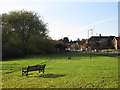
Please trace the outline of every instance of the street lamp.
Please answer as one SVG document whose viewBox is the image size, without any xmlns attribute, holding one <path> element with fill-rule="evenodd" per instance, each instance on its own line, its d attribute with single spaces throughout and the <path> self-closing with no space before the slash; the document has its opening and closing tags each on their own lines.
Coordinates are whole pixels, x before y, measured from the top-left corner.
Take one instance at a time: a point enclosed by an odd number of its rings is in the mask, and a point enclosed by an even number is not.
<svg viewBox="0 0 120 90">
<path fill-rule="evenodd" d="M 92 35 L 93 37 L 93 29 L 90 29 L 90 30 L 92 33 L 91 37 Z"/>
<path fill-rule="evenodd" d="M 89 31 L 92 31 L 92 37 L 93 35 L 93 29 L 89 29 L 88 32 L 88 40 L 89 38 Z"/>
<path fill-rule="evenodd" d="M 89 29 L 88 32 L 88 40 L 89 38 L 89 31 L 92 31 L 92 37 L 93 35 L 93 29 Z M 90 46 L 90 59 L 92 57 L 91 52 L 91 43 Z"/>
</svg>

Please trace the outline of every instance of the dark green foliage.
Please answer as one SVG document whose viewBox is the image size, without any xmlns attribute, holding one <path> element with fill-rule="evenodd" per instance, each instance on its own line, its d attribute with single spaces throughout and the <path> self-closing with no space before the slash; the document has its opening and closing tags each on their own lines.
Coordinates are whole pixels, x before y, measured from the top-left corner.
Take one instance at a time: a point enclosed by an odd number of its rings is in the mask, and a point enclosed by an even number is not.
<svg viewBox="0 0 120 90">
<path fill-rule="evenodd" d="M 9 46 L 4 49 L 3 57 L 6 58 L 12 58 L 24 56 L 23 51 L 21 49 L 11 46 Z"/>
<path fill-rule="evenodd" d="M 61 43 L 56 43 L 56 45 L 55 46 L 57 50 L 61 52 L 65 51 L 66 45 Z"/>
<path fill-rule="evenodd" d="M 36 13 L 30 11 L 26 11 L 22 10 L 24 11 L 16 11 L 10 12 L 7 14 L 3 14 L 2 17 L 3 26 L 2 33 L 2 46 L 3 46 L 2 50 L 3 54 L 3 58 L 14 57 L 23 56 L 29 54 L 43 54 L 56 52 L 55 43 L 57 43 L 52 40 L 48 39 L 49 38 L 47 34 L 48 32 L 46 24 L 43 21 Z"/>
<path fill-rule="evenodd" d="M 111 49 L 109 48 L 113 49 L 114 47 L 112 43 L 112 42 L 111 38 L 108 38 L 107 41 L 107 49 Z"/>
<path fill-rule="evenodd" d="M 100 44 L 97 42 L 92 42 L 91 44 L 91 48 L 94 49 L 100 49 Z"/>
<path fill-rule="evenodd" d="M 70 41 L 69 40 L 68 37 L 64 37 L 63 41 L 65 45 L 66 44 Z"/>
</svg>

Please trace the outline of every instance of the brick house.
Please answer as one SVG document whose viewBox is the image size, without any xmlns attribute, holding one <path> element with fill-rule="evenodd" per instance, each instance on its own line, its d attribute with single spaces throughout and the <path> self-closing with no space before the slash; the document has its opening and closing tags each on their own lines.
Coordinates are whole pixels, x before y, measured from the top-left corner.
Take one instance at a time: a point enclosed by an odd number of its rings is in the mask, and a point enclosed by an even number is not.
<svg viewBox="0 0 120 90">
<path fill-rule="evenodd" d="M 115 36 L 101 36 L 101 34 L 98 36 L 93 36 L 88 39 L 88 43 L 92 50 L 93 49 L 103 49 L 114 48 L 113 45 L 113 40 Z"/>
<path fill-rule="evenodd" d="M 120 49 L 120 37 L 114 37 L 113 41 L 112 41 L 115 48 L 116 49 Z"/>
</svg>

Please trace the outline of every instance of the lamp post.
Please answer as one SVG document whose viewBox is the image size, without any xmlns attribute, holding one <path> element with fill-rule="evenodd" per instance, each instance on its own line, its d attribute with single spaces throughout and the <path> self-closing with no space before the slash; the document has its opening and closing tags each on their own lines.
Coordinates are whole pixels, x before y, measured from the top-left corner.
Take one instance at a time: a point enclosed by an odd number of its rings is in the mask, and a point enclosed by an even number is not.
<svg viewBox="0 0 120 90">
<path fill-rule="evenodd" d="M 88 32 L 88 40 L 89 38 L 89 31 L 92 31 L 92 37 L 93 35 L 93 29 L 89 29 Z M 91 43 L 90 45 L 90 60 L 92 56 L 91 53 Z"/>
<path fill-rule="evenodd" d="M 93 29 L 90 29 L 91 33 L 92 31 L 92 37 L 93 35 Z"/>
<path fill-rule="evenodd" d="M 93 29 L 89 29 L 88 32 L 88 40 L 89 38 L 89 31 L 91 31 L 92 32 L 92 36 L 93 36 Z"/>
<path fill-rule="evenodd" d="M 89 29 L 88 31 L 88 40 L 89 38 Z"/>
</svg>

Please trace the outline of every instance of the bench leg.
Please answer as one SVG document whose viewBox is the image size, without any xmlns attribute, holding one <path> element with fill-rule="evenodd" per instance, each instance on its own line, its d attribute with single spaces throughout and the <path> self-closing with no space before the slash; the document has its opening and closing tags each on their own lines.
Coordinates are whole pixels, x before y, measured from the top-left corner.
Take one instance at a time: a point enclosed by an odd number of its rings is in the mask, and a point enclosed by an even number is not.
<svg viewBox="0 0 120 90">
<path fill-rule="evenodd" d="M 28 70 L 26 75 L 27 75 L 28 78 Z"/>
</svg>

